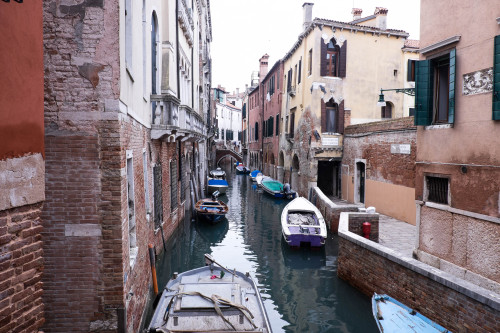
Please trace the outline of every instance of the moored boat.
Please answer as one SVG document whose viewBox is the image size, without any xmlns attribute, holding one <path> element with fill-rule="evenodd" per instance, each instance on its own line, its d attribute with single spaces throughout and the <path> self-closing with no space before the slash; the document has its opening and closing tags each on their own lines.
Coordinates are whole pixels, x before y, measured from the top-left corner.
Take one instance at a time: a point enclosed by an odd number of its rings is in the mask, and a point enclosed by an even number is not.
<svg viewBox="0 0 500 333">
<path fill-rule="evenodd" d="M 207 186 L 208 194 L 211 194 L 215 192 L 215 191 L 219 191 L 220 194 L 225 194 L 228 187 L 228 183 L 226 180 L 222 179 L 209 179 L 208 182 Z"/>
<path fill-rule="evenodd" d="M 271 177 L 263 175 L 262 173 L 258 173 L 256 177 L 254 178 L 256 178 L 256 182 L 258 186 L 262 186 L 262 181 L 267 180 L 274 180 Z"/>
<path fill-rule="evenodd" d="M 218 192 L 214 192 L 213 198 L 205 198 L 198 201 L 195 205 L 195 209 L 198 218 L 206 221 L 212 223 L 217 223 L 226 215 L 228 211 L 228 207 L 225 203 L 217 199 Z"/>
<path fill-rule="evenodd" d="M 254 171 L 250 172 L 250 177 L 252 181 L 256 182 L 256 177 L 260 172 L 261 174 L 261 171 L 256 169 L 257 170 L 252 170 Z"/>
<path fill-rule="evenodd" d="M 320 247 L 324 245 L 327 235 L 327 228 L 323 217 L 319 210 L 309 201 L 302 197 L 298 197 L 287 204 L 282 212 L 281 219 L 282 233 L 285 240 L 290 246 L 296 247 L 300 247 L 301 245 L 308 244 L 312 247 Z"/>
<path fill-rule="evenodd" d="M 240 174 L 246 174 L 250 173 L 250 169 L 243 165 L 244 164 L 238 164 L 240 165 L 236 166 L 236 172 Z"/>
<path fill-rule="evenodd" d="M 215 170 L 211 170 L 209 173 L 209 179 L 220 179 L 225 180 L 226 178 L 226 174 L 224 170 L 223 171 L 220 167 Z"/>
<path fill-rule="evenodd" d="M 219 264 L 209 255 L 205 253 L 205 259 L 207 266 L 194 269 L 180 274 L 174 273 L 173 277 L 167 284 L 159 300 L 148 329 L 149 333 L 158 332 L 254 332 L 267 333 L 272 332 L 267 314 L 256 284 L 248 273 L 245 274 L 235 270 L 231 271 Z"/>
<path fill-rule="evenodd" d="M 262 189 L 267 193 L 271 195 L 276 198 L 283 198 L 284 196 L 283 184 L 278 181 L 271 179 L 263 179 L 261 183 Z"/>
<path fill-rule="evenodd" d="M 391 297 L 385 294 L 381 295 L 374 293 L 372 300 L 372 312 L 380 332 L 390 333 L 393 332 L 413 332 L 417 333 L 438 332 L 451 332 L 448 330 L 419 313 Z"/>
</svg>

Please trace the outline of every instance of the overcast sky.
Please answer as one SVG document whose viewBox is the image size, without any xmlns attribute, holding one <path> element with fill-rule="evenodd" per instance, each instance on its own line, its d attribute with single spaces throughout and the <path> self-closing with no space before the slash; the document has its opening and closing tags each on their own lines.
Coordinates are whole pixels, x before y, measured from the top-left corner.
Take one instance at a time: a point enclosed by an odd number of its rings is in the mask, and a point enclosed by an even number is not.
<svg viewBox="0 0 500 333">
<path fill-rule="evenodd" d="M 269 69 L 290 50 L 302 30 L 303 17 L 302 10 L 303 3 L 308 2 L 314 3 L 312 17 L 347 22 L 352 21 L 351 8 L 359 8 L 363 10 L 362 17 L 373 15 L 376 6 L 388 8 L 387 28 L 403 30 L 410 34 L 410 39 L 419 39 L 420 0 L 314 0 L 310 1 L 298 0 L 210 0 L 213 41 L 211 45 L 211 55 L 213 63 L 212 72 L 212 87 L 223 86 L 227 91 L 232 92 L 238 87 L 242 92 L 246 84 L 250 85 L 251 73 L 259 69 L 259 60 L 262 55 L 269 54 Z"/>
</svg>

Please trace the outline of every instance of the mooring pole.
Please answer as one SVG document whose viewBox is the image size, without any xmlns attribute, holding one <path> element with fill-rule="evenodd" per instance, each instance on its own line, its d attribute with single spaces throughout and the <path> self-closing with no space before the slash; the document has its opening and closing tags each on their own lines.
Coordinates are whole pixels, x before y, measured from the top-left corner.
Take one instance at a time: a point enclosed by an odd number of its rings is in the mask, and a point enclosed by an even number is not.
<svg viewBox="0 0 500 333">
<path fill-rule="evenodd" d="M 159 294 L 158 293 L 158 288 L 156 272 L 155 265 L 155 256 L 152 244 L 149 244 L 149 254 L 151 266 L 151 271 L 153 283 L 153 286 L 155 295 Z"/>
</svg>

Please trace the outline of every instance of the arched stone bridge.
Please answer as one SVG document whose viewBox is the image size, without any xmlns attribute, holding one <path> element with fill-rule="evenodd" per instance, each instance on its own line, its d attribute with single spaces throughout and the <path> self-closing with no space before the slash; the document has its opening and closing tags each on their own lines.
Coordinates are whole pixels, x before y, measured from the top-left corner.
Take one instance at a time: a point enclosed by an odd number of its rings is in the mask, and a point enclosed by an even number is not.
<svg viewBox="0 0 500 333">
<path fill-rule="evenodd" d="M 229 149 L 217 149 L 216 152 L 216 165 L 218 165 L 220 161 L 224 158 L 230 156 L 237 160 L 235 161 L 241 162 L 243 161 L 242 156 L 242 155 L 233 150 Z"/>
</svg>

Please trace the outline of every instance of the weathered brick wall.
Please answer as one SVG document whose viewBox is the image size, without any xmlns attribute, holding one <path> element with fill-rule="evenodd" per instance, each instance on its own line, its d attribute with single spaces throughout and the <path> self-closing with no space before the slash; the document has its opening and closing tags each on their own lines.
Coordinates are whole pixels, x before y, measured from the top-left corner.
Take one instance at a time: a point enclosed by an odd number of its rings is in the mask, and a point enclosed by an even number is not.
<svg viewBox="0 0 500 333">
<path fill-rule="evenodd" d="M 416 131 L 416 127 L 413 124 L 413 117 L 392 120 L 347 126 L 344 135 L 344 151 L 342 164 L 350 166 L 351 176 L 355 169 L 355 159 L 366 159 L 367 166 L 366 179 L 389 183 L 414 188 L 415 184 Z M 397 154 L 391 153 L 391 144 L 411 144 L 411 154 Z"/>
<path fill-rule="evenodd" d="M 337 233 L 338 231 L 340 214 L 343 212 L 358 212 L 359 210 L 357 206 L 351 205 L 336 205 L 327 197 L 324 194 L 318 187 L 314 187 L 311 192 L 312 196 L 310 200 L 320 211 L 324 218 L 327 225 L 333 233 Z"/>
<path fill-rule="evenodd" d="M 362 246 L 360 241 L 354 241 L 340 234 L 339 241 L 338 276 L 368 296 L 372 296 L 374 292 L 381 294 L 387 294 L 419 312 L 453 332 L 500 332 L 500 302 L 488 300 L 487 292 L 472 293 L 466 288 L 471 285 L 458 282 L 445 274 L 432 273 L 430 267 L 413 259 L 394 258 L 394 260 L 390 260 L 391 256 L 383 251 L 383 247 L 379 245 L 374 249 L 366 245 Z M 403 265 L 406 260 L 417 268 L 411 269 Z M 476 294 L 473 298 L 467 294 Z M 430 278 L 434 274 L 438 274 L 434 278 Z M 459 286 L 454 288 L 448 286 Z"/>
<path fill-rule="evenodd" d="M 36 332 L 44 322 L 44 307 L 42 303 L 42 288 L 43 256 L 42 243 L 40 233 L 42 229 L 41 211 L 42 203 L 38 203 L 0 211 L 0 333 L 13 332 Z"/>
<path fill-rule="evenodd" d="M 364 236 L 362 228 L 363 227 L 363 223 L 368 222 L 371 224 L 370 233 L 370 240 L 378 243 L 379 237 L 379 214 L 375 213 L 371 214 L 367 213 L 349 213 L 349 231 L 360 236 Z"/>
</svg>

